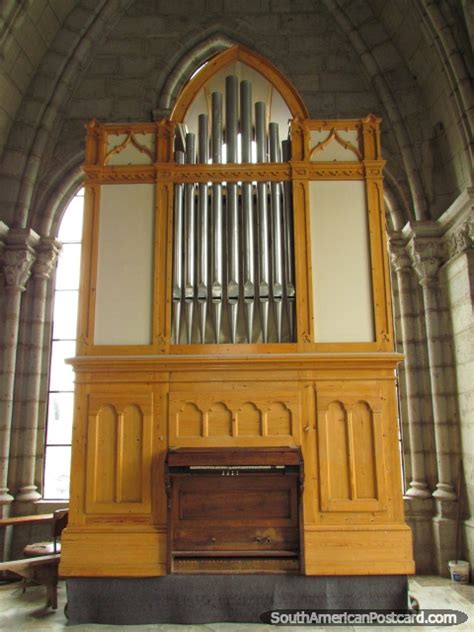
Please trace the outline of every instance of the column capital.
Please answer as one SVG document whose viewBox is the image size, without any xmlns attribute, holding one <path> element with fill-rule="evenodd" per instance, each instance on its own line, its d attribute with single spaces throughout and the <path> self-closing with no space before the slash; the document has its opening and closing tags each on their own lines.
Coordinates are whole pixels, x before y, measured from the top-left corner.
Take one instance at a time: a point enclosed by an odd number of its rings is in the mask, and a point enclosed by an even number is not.
<svg viewBox="0 0 474 632">
<path fill-rule="evenodd" d="M 56 264 L 59 252 L 61 248 L 61 244 L 57 239 L 42 237 L 36 247 L 36 259 L 32 268 L 32 274 L 34 278 L 39 278 L 47 280 L 50 278 Z"/>
<path fill-rule="evenodd" d="M 407 248 L 413 267 L 417 275 L 419 283 L 423 287 L 435 286 L 438 282 L 438 273 L 443 261 L 443 250 L 442 243 L 439 239 L 433 238 L 414 238 L 410 240 Z"/>
<path fill-rule="evenodd" d="M 7 290 L 24 291 L 26 283 L 31 275 L 31 269 L 35 259 L 35 245 L 39 242 L 39 237 L 33 230 L 27 229 L 11 229 L 8 233 L 5 243 L 2 255 L 3 270 L 5 278 Z"/>
<path fill-rule="evenodd" d="M 390 244 L 389 250 L 390 258 L 393 270 L 398 273 L 403 270 L 407 270 L 407 271 L 412 269 L 412 262 L 410 257 L 407 251 L 406 244 L 405 240 L 395 239 L 390 238 L 389 246 Z"/>
<path fill-rule="evenodd" d="M 461 254 L 465 253 L 469 251 L 474 251 L 474 210 L 463 220 L 463 221 L 453 228 L 446 237 L 446 252 L 448 260 L 456 257 Z"/>
</svg>

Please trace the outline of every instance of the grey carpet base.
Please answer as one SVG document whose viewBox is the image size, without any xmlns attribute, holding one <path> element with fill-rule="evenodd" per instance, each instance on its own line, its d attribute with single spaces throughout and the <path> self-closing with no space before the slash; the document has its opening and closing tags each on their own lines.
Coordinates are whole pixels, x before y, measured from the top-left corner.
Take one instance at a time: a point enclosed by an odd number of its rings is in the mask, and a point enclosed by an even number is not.
<svg viewBox="0 0 474 632">
<path fill-rule="evenodd" d="M 267 611 L 278 609 L 407 609 L 407 576 L 354 576 L 316 577 L 289 575 L 207 575 L 171 575 L 153 578 L 73 578 L 67 580 L 67 613 L 70 624 L 95 623 L 117 625 L 158 623 L 197 624 L 219 622 L 236 622 L 261 623 L 260 616 Z"/>
</svg>

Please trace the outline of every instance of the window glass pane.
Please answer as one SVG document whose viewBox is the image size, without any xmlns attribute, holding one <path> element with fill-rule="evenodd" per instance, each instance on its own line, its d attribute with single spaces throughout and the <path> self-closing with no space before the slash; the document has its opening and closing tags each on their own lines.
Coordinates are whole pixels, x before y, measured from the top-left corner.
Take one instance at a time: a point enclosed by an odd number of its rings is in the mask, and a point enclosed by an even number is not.
<svg viewBox="0 0 474 632">
<path fill-rule="evenodd" d="M 56 276 L 56 289 L 78 289 L 79 285 L 80 265 L 80 258 L 81 244 L 65 244 L 62 248 L 59 257 L 58 266 Z"/>
<path fill-rule="evenodd" d="M 69 444 L 71 441 L 73 413 L 73 393 L 50 393 L 49 398 L 47 428 L 47 444 Z"/>
<path fill-rule="evenodd" d="M 45 460 L 45 474 L 44 497 L 50 499 L 67 499 L 69 495 L 70 467 L 71 453 L 71 447 L 47 446 Z"/>
<path fill-rule="evenodd" d="M 80 242 L 82 237 L 83 207 L 84 199 L 83 195 L 78 195 L 71 201 L 64 214 L 58 234 L 58 239 L 62 242 Z"/>
<path fill-rule="evenodd" d="M 78 292 L 75 290 L 65 290 L 55 292 L 54 304 L 53 325 L 53 339 L 67 339 L 74 340 L 76 337 L 77 313 L 78 307 Z"/>
<path fill-rule="evenodd" d="M 75 341 L 54 341 L 52 345 L 51 370 L 50 375 L 50 391 L 72 391 L 74 388 L 74 374 L 71 366 L 64 363 L 65 359 L 75 356 Z"/>
</svg>

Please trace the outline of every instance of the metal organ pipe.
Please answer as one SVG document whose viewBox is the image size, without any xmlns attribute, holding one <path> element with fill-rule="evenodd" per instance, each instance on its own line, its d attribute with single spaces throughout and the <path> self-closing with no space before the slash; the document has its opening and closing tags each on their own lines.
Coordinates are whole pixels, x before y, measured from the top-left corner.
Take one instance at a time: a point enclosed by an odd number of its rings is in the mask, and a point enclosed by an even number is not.
<svg viewBox="0 0 474 632">
<path fill-rule="evenodd" d="M 282 332 L 283 296 L 283 263 L 282 240 L 282 220 L 281 197 L 281 182 L 272 182 L 270 186 L 271 193 L 270 200 L 272 223 L 273 240 L 272 247 L 272 295 L 275 313 L 275 317 L 277 337 L 278 342 L 281 342 Z M 275 123 L 270 123 L 269 128 L 270 152 L 270 162 L 280 162 L 280 149 L 278 125 Z"/>
<path fill-rule="evenodd" d="M 173 287 L 172 291 L 174 343 L 179 344 L 181 324 L 181 308 L 183 297 L 183 198 L 184 184 L 175 184 L 174 189 L 174 224 L 173 247 Z M 183 151 L 175 151 L 175 161 L 179 164 L 184 164 L 185 157 Z"/>
<path fill-rule="evenodd" d="M 257 182 L 257 203 L 259 227 L 259 239 L 258 243 L 259 251 L 259 301 L 260 307 L 263 343 L 268 341 L 269 302 L 270 294 L 270 265 L 268 209 L 267 200 L 267 183 L 263 182 Z M 267 154 L 266 119 L 266 107 L 264 102 L 256 102 L 255 107 L 256 143 L 257 155 L 257 162 L 266 162 Z"/>
<path fill-rule="evenodd" d="M 250 344 L 253 340 L 253 331 L 255 296 L 255 247 L 254 224 L 254 209 L 252 187 L 252 182 L 242 182 L 242 199 L 244 230 L 244 250 L 243 293 L 245 309 L 247 340 Z M 252 96 L 251 83 L 243 80 L 240 85 L 240 115 L 241 137 L 241 155 L 242 163 L 251 163 L 252 159 Z"/>
<path fill-rule="evenodd" d="M 195 185 L 187 183 L 185 186 L 185 194 L 184 198 L 185 204 L 185 291 L 184 295 L 185 305 L 187 344 L 192 342 L 193 321 L 194 309 L 196 268 L 195 263 L 196 234 L 195 233 Z M 189 132 L 186 136 L 186 162 L 189 164 L 195 164 L 196 160 L 195 147 L 195 135 Z"/>
<path fill-rule="evenodd" d="M 205 344 L 207 325 L 211 318 L 207 306 L 211 303 L 215 342 L 270 341 L 295 340 L 295 279 L 292 195 L 290 182 L 251 182 L 251 176 L 243 176 L 242 182 L 178 183 L 174 186 L 173 271 L 172 299 L 173 303 L 173 342 L 180 344 L 183 308 L 185 315 L 185 339 L 188 344 L 198 341 Z M 274 162 L 287 161 L 291 158 L 289 141 L 284 141 L 280 147 L 278 124 L 266 122 L 267 115 L 265 102 L 257 102 L 253 113 L 252 86 L 248 80 L 239 83 L 236 76 L 227 76 L 225 82 L 225 110 L 223 114 L 223 94 L 214 91 L 211 96 L 211 121 L 206 113 L 198 116 L 197 159 L 205 169 L 211 160 L 213 164 L 251 163 L 255 161 L 252 151 L 254 138 L 256 147 L 256 162 Z M 189 132 L 185 138 L 186 152 L 177 151 L 174 158 L 178 164 L 196 163 L 196 137 Z M 229 330 L 222 328 L 222 307 L 225 298 L 228 309 Z M 274 305 L 271 320 L 275 327 L 270 327 L 270 304 Z M 256 319 L 255 307 L 258 301 L 260 317 Z M 224 158 L 224 136 L 226 153 Z"/>
<path fill-rule="evenodd" d="M 199 322 L 200 338 L 201 344 L 205 342 L 206 323 L 207 317 L 209 261 L 209 245 L 208 241 L 209 223 L 209 213 L 208 186 L 205 182 L 198 185 L 198 216 L 199 228 L 198 251 L 198 273 L 197 300 L 199 308 Z M 198 121 L 198 160 L 200 163 L 207 164 L 209 159 L 209 149 L 208 116 L 205 114 L 200 114 Z"/>
<path fill-rule="evenodd" d="M 227 190 L 228 247 L 227 251 L 228 261 L 227 300 L 229 307 L 229 317 L 231 342 L 236 343 L 240 286 L 239 285 L 239 267 L 240 255 L 238 201 L 238 183 L 227 183 Z M 226 76 L 226 127 L 227 163 L 236 163 L 238 155 L 237 145 L 238 123 L 238 81 L 236 76 Z"/>
<path fill-rule="evenodd" d="M 293 340 L 295 328 L 295 301 L 296 297 L 295 288 L 294 245 L 294 224 L 292 198 L 292 186 L 290 182 L 283 182 L 283 210 L 284 232 L 285 273 L 286 297 L 286 302 L 289 333 L 290 340 Z M 291 158 L 291 144 L 289 140 L 284 140 L 282 143 L 282 160 L 287 163 Z"/>
<path fill-rule="evenodd" d="M 220 183 L 213 183 L 212 188 L 212 278 L 211 295 L 212 299 L 214 320 L 215 342 L 219 344 L 221 327 L 223 292 L 223 219 L 222 186 Z M 213 92 L 211 97 L 212 103 L 212 133 L 211 137 L 212 155 L 212 163 L 217 164 L 222 162 L 222 95 L 217 92 Z"/>
</svg>

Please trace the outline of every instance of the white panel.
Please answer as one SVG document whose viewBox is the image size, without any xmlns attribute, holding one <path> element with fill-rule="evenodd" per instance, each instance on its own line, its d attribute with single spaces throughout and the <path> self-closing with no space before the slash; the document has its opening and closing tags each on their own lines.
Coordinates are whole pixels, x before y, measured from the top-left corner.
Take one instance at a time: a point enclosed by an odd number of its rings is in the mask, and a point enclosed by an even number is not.
<svg viewBox="0 0 474 632">
<path fill-rule="evenodd" d="M 313 294 L 315 321 L 315 338 L 317 342 L 365 342 L 374 341 L 374 325 L 368 230 L 365 189 L 365 183 L 360 181 L 316 181 L 310 183 L 311 231 Z"/>
<path fill-rule="evenodd" d="M 360 150 L 357 130 L 336 130 L 338 138 L 334 137 L 326 144 L 324 144 L 331 136 L 331 130 L 314 130 L 310 132 L 310 152 L 313 148 L 320 147 L 311 155 L 311 160 L 315 162 L 324 161 L 357 161 L 361 158 L 357 154 Z M 351 145 L 345 147 L 341 142 Z"/>
<path fill-rule="evenodd" d="M 140 344 L 150 344 L 152 326 L 154 210 L 155 186 L 151 184 L 104 185 L 101 189 L 96 300 L 95 311 L 95 344 L 113 345 Z"/>
<path fill-rule="evenodd" d="M 108 134 L 107 139 L 107 154 L 116 147 L 117 151 L 109 156 L 106 161 L 106 165 L 135 165 L 152 164 L 155 151 L 155 136 L 151 133 L 136 133 L 128 139 L 128 134 Z"/>
</svg>

